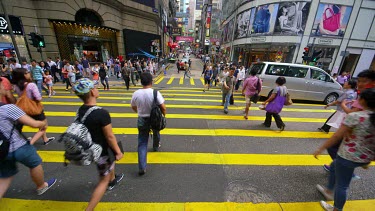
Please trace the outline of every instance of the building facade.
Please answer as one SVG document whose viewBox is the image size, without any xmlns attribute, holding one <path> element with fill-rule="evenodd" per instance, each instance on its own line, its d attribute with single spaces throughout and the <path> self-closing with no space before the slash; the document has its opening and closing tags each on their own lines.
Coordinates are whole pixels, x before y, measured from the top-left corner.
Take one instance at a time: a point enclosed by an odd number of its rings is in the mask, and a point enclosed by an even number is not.
<svg viewBox="0 0 375 211">
<path fill-rule="evenodd" d="M 369 0 L 308 0 L 302 1 L 256 0 L 236 1 L 237 5 L 225 8 L 223 1 L 223 14 L 227 16 L 222 23 L 222 52 L 228 59 L 249 66 L 252 62 L 263 61 L 273 61 L 295 63 L 303 63 L 302 57 L 307 46 L 310 56 L 315 52 L 320 54 L 316 65 L 331 73 L 343 71 L 349 71 L 354 77 L 361 71 L 368 68 L 375 69 L 375 62 L 374 58 L 375 52 L 375 1 Z"/>
<path fill-rule="evenodd" d="M 170 11 L 170 4 L 169 0 L 150 0 L 146 1 L 140 0 L 54 0 L 47 1 L 37 0 L 3 0 L 8 14 L 14 19 L 19 19 L 19 23 L 21 30 L 16 31 L 16 40 L 21 56 L 28 61 L 32 58 L 38 60 L 46 59 L 48 57 L 59 57 L 70 60 L 75 60 L 85 55 L 93 62 L 100 62 L 104 61 L 109 57 L 116 57 L 120 55 L 129 57 L 131 53 L 139 53 L 138 49 L 150 53 L 151 47 L 144 50 L 144 43 L 158 43 L 160 54 L 166 51 L 169 37 L 165 37 L 164 31 L 167 31 L 168 19 L 174 13 Z M 28 33 L 35 32 L 44 36 L 46 46 L 41 53 L 34 47 L 28 43 Z M 4 33 L 0 37 L 0 47 L 12 44 L 8 34 Z M 126 37 L 134 37 L 127 33 L 136 32 L 147 40 L 135 39 L 129 39 Z M 127 43 L 132 43 L 135 47 L 132 49 L 127 49 Z M 5 12 L 0 9 L 0 23 L 3 23 L 1 16 Z M 4 58 L 10 55 L 3 55 Z M 12 23 L 14 33 L 15 29 Z M 2 24 L 1 28 L 5 28 Z"/>
</svg>

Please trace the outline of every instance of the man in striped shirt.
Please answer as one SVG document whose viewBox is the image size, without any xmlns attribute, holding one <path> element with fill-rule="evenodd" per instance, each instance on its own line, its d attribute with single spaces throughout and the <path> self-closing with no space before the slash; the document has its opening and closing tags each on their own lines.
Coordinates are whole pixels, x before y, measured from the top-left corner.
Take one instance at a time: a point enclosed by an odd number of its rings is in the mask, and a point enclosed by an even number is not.
<svg viewBox="0 0 375 211">
<path fill-rule="evenodd" d="M 0 131 L 3 137 L 3 141 L 9 141 L 10 143 L 8 154 L 4 160 L 0 160 L 0 199 L 3 197 L 9 187 L 14 176 L 18 171 L 16 163 L 21 163 L 30 169 L 31 177 L 36 186 L 37 195 L 41 195 L 56 183 L 56 179 L 51 179 L 46 182 L 44 180 L 44 172 L 41 164 L 42 161 L 36 150 L 15 127 L 14 122 L 18 122 L 35 128 L 43 129 L 46 125 L 46 121 L 36 121 L 27 115 L 19 108 L 13 104 L 6 104 L 0 103 Z M 0 99 L 5 91 L 0 88 Z"/>
<path fill-rule="evenodd" d="M 37 86 L 40 93 L 42 95 L 43 77 L 45 76 L 43 71 L 41 67 L 37 65 L 37 64 L 36 60 L 32 60 L 30 70 L 32 74 L 32 77 L 34 81 Z"/>
</svg>

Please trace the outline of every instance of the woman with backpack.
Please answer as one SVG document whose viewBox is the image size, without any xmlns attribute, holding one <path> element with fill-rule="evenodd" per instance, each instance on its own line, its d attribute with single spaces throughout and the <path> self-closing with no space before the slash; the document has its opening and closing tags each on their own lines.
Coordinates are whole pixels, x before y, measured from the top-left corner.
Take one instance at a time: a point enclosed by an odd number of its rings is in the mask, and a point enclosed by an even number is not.
<svg viewBox="0 0 375 211">
<path fill-rule="evenodd" d="M 12 82 L 15 86 L 15 91 L 18 95 L 20 97 L 17 102 L 16 105 L 21 108 L 24 112 L 30 116 L 35 120 L 42 121 L 47 121 L 46 117 L 44 113 L 43 107 L 40 108 L 41 110 L 39 114 L 35 115 L 30 114 L 27 110 L 28 105 L 22 104 L 28 100 L 21 102 L 21 97 L 25 97 L 37 103 L 41 104 L 42 97 L 35 83 L 31 82 L 31 76 L 30 71 L 23 68 L 18 68 L 12 71 L 12 78 L 13 78 Z M 45 145 L 49 144 L 51 141 L 55 140 L 55 137 L 48 138 L 46 133 L 47 127 L 47 123 L 44 128 L 39 130 L 30 140 L 30 144 L 34 144 L 38 140 L 41 138 L 43 139 Z M 22 130 L 23 124 L 17 126 L 20 132 Z"/>
<path fill-rule="evenodd" d="M 264 126 L 269 128 L 271 125 L 272 120 L 272 116 L 274 117 L 277 127 L 282 131 L 284 130 L 285 126 L 279 114 L 281 111 L 285 103 L 287 92 L 288 94 L 287 87 L 283 84 L 287 83 L 285 77 L 278 77 L 276 80 L 276 87 L 272 90 L 272 94 L 271 95 L 266 101 L 261 104 L 265 106 L 266 114 L 266 118 L 263 124 Z"/>
</svg>

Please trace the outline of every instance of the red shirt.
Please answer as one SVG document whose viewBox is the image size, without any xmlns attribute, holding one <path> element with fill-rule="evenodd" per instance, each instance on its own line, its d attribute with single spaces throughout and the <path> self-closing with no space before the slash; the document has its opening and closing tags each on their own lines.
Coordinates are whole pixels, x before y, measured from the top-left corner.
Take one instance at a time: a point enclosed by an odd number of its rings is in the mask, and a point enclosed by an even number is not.
<svg viewBox="0 0 375 211">
<path fill-rule="evenodd" d="M 9 80 L 7 78 L 3 77 L 0 78 L 2 79 L 1 83 L 5 90 L 8 91 L 13 89 L 11 84 Z M 4 96 L 2 96 L 1 102 L 5 103 L 6 104 L 10 104 L 10 103 L 6 97 Z"/>
</svg>

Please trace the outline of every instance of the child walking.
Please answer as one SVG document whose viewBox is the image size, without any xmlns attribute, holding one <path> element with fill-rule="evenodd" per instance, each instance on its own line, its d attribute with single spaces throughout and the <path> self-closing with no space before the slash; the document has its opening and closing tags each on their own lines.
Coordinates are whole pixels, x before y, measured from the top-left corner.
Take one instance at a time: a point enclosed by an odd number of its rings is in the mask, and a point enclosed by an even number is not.
<svg viewBox="0 0 375 211">
<path fill-rule="evenodd" d="M 45 81 L 45 82 L 47 86 L 49 92 L 49 96 L 48 96 L 50 99 L 51 95 L 55 95 L 55 91 L 53 89 L 53 78 L 51 74 L 50 76 L 50 71 L 48 70 L 46 71 L 45 72 L 45 76 L 46 74 Z"/>
</svg>

